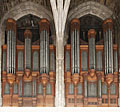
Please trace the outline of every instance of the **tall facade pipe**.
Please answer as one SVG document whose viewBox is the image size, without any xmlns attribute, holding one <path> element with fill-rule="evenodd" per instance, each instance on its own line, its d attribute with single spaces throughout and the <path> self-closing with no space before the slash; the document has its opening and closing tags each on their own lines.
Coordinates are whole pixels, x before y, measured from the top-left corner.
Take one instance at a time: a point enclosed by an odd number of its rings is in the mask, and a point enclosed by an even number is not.
<svg viewBox="0 0 120 112">
<path fill-rule="evenodd" d="M 30 30 L 25 30 L 24 34 L 25 40 L 25 69 L 26 71 L 30 71 L 31 67 L 31 44 L 32 34 Z"/>
<path fill-rule="evenodd" d="M 44 73 L 48 74 L 49 72 L 49 23 L 47 19 L 41 19 L 41 21 L 39 23 L 39 28 L 40 32 L 39 30 L 40 36 L 40 74 Z"/>
<path fill-rule="evenodd" d="M 12 19 L 8 19 L 7 22 L 7 73 L 10 73 L 15 74 L 16 70 L 16 21 Z"/>
<path fill-rule="evenodd" d="M 113 28 L 113 24 L 112 19 L 108 19 L 106 20 L 105 20 L 103 24 L 104 38 L 104 52 L 105 66 L 105 74 L 113 73 L 113 38 L 112 34 Z"/>
<path fill-rule="evenodd" d="M 89 69 L 95 69 L 95 45 L 96 31 L 94 29 L 90 29 L 88 32 L 89 46 Z"/>
<path fill-rule="evenodd" d="M 80 34 L 79 35 L 80 28 L 80 21 L 77 19 L 73 19 L 71 22 L 71 72 L 72 74 L 76 73 L 80 74 L 80 40 L 79 42 Z"/>
</svg>

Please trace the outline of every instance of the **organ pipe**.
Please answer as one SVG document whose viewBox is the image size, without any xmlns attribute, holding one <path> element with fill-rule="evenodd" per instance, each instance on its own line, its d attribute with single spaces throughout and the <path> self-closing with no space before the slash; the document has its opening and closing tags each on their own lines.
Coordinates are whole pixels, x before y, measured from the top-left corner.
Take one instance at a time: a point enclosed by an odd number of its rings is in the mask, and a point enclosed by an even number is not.
<svg viewBox="0 0 120 112">
<path fill-rule="evenodd" d="M 85 78 L 84 83 L 84 96 L 87 97 L 87 80 Z"/>
<path fill-rule="evenodd" d="M 3 51 L 2 62 L 3 62 L 2 65 L 2 70 L 5 71 L 6 69 L 6 51 L 5 50 Z"/>
<path fill-rule="evenodd" d="M 112 19 L 109 19 L 105 20 L 103 24 L 104 36 L 104 51 L 105 65 L 105 74 L 113 73 L 113 43 L 112 30 L 113 24 Z"/>
<path fill-rule="evenodd" d="M 89 44 L 89 69 L 95 69 L 95 43 L 96 33 L 94 29 L 90 29 L 88 32 Z"/>
<path fill-rule="evenodd" d="M 99 79 L 98 82 L 98 96 L 100 99 L 101 95 L 101 79 Z"/>
<path fill-rule="evenodd" d="M 7 73 L 10 73 L 15 74 L 16 66 L 16 24 L 15 20 L 11 19 L 8 19 L 7 22 Z"/>
<path fill-rule="evenodd" d="M 40 36 L 40 74 L 44 73 L 48 74 L 49 72 L 49 24 L 48 20 L 44 19 L 43 19 L 39 22 Z"/>
<path fill-rule="evenodd" d="M 25 30 L 24 34 L 25 40 L 25 69 L 29 69 L 30 71 L 31 67 L 31 42 L 32 34 L 30 30 Z"/>
<path fill-rule="evenodd" d="M 79 40 L 80 36 L 79 38 L 80 25 L 80 21 L 77 19 L 73 19 L 71 22 L 71 72 L 72 74 L 76 73 L 80 74 L 80 47 Z"/>
</svg>

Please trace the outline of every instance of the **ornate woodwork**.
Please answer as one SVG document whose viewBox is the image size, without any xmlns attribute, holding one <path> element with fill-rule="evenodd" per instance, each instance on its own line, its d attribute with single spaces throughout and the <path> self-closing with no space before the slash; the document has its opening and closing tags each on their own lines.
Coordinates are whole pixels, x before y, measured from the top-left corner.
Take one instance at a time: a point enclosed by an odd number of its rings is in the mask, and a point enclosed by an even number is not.
<svg viewBox="0 0 120 112">
<path fill-rule="evenodd" d="M 92 41 L 85 44 L 80 41 L 79 45 L 80 51 L 79 50 L 80 56 L 80 60 L 76 60 L 80 63 L 80 74 L 74 73 L 73 75 L 71 66 L 72 62 L 72 52 L 75 52 L 73 51 L 72 50 L 72 41 L 71 39 L 71 44 L 67 44 L 65 47 L 65 56 L 65 69 L 66 67 L 66 65 L 70 67 L 67 67 L 67 68 L 71 68 L 69 69 L 65 70 L 64 75 L 65 73 L 65 90 L 66 106 L 69 107 L 75 107 L 73 106 L 80 107 L 117 107 L 118 105 L 118 89 L 115 88 L 118 88 L 118 59 L 117 54 L 118 46 L 115 44 L 113 44 L 112 40 L 110 41 L 109 42 L 110 49 L 113 50 L 113 57 L 111 63 L 113 60 L 113 72 L 106 74 L 105 71 L 105 66 L 106 68 L 105 61 L 105 49 L 106 43 L 104 42 L 99 44 L 99 42 L 95 43 L 96 36 L 96 32 L 95 29 L 90 29 L 88 32 L 88 41 L 92 40 Z M 112 19 L 106 19 L 103 24 L 103 35 L 106 30 L 104 30 L 104 29 L 109 28 L 112 30 Z M 109 50 L 108 53 L 109 58 L 110 56 L 112 51 Z M 91 61 L 94 65 L 95 66 L 91 67 L 90 63 Z M 75 26 L 74 27 L 72 22 L 71 24 L 72 28 L 71 29 L 73 30 Z M 74 23 L 76 23 L 76 19 L 73 20 Z M 70 29 L 71 32 L 70 32 L 72 36 L 72 32 Z M 104 39 L 105 37 L 103 36 L 102 38 Z M 110 38 L 110 34 L 108 37 Z M 75 47 L 74 51 L 76 49 Z M 70 65 L 68 63 L 69 61 Z M 91 55 L 91 59 L 90 57 Z"/>
<path fill-rule="evenodd" d="M 48 39 L 47 47 L 49 52 L 47 53 L 45 57 L 51 57 L 51 62 L 48 58 L 48 62 L 46 66 L 48 67 L 48 72 L 40 73 L 40 57 L 41 59 L 40 45 L 41 43 L 34 45 L 31 39 L 34 38 L 30 28 L 25 27 L 27 28 L 24 31 L 24 36 L 25 40 L 24 43 L 21 41 L 22 44 L 18 44 L 20 43 L 17 39 L 17 43 L 15 44 L 16 48 L 15 61 L 16 61 L 15 66 L 15 72 L 7 72 L 7 66 L 8 62 L 7 58 L 8 52 L 13 52 L 8 50 L 8 43 L 2 46 L 2 53 L 3 51 L 2 60 L 2 86 L 2 98 L 3 96 L 2 102 L 3 102 L 2 106 L 14 106 L 18 107 L 25 106 L 42 106 L 40 107 L 46 106 L 50 106 L 50 107 L 54 106 L 55 86 L 55 46 L 51 44 L 49 44 L 49 34 L 48 35 L 47 37 Z M 40 32 L 38 33 L 41 33 L 41 31 L 45 30 L 49 33 L 49 29 L 50 31 L 49 25 L 49 21 L 45 19 L 41 19 L 38 25 L 39 25 Z M 7 24 L 7 31 L 8 33 L 10 29 L 11 30 L 15 31 L 16 35 L 15 38 L 18 39 L 16 38 L 17 34 L 17 29 L 15 20 L 11 19 L 8 19 Z M 46 35 L 40 35 L 39 39 L 40 38 L 46 38 Z M 11 39 L 13 37 L 15 37 L 11 35 Z M 9 33 L 6 34 L 9 35 Z M 45 56 L 43 55 L 42 55 L 43 57 Z"/>
</svg>

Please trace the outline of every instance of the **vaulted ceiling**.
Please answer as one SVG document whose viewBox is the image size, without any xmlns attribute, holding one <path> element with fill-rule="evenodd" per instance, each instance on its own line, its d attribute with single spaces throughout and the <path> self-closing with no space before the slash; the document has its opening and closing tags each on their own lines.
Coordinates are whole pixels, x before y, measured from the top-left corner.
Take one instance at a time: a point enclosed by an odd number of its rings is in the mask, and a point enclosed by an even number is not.
<svg viewBox="0 0 120 112">
<path fill-rule="evenodd" d="M 73 9 L 80 4 L 84 2 L 91 1 L 99 2 L 101 4 L 107 6 L 111 11 L 112 9 L 114 16 L 115 14 L 115 17 L 118 21 L 119 25 L 120 23 L 120 0 L 71 0 L 69 11 Z M 47 9 L 51 11 L 50 0 L 0 0 L 0 20 L 4 15 L 4 14 L 15 6 L 23 2 L 29 1 L 39 4 L 43 6 Z"/>
</svg>

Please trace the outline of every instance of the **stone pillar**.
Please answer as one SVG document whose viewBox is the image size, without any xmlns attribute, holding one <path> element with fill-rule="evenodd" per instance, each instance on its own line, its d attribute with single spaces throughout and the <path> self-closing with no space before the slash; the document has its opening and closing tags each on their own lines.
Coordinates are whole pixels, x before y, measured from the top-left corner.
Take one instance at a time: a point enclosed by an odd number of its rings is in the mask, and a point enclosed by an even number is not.
<svg viewBox="0 0 120 112">
<path fill-rule="evenodd" d="M 56 78 L 55 93 L 55 106 L 58 107 L 64 107 L 65 105 L 65 94 L 64 90 L 65 92 L 64 88 L 65 90 L 64 83 L 64 46 L 63 37 L 59 36 L 61 37 L 56 38 Z"/>
<path fill-rule="evenodd" d="M 120 29 L 119 27 L 118 38 L 118 54 L 119 66 L 119 92 L 118 90 L 119 94 L 118 97 L 119 95 L 118 101 L 118 105 L 120 108 Z"/>
<path fill-rule="evenodd" d="M 89 41 L 88 39 L 89 43 L 89 69 L 92 70 L 90 69 L 95 69 L 95 45 L 96 31 L 94 29 L 90 29 L 88 32 L 88 37 Z"/>
<path fill-rule="evenodd" d="M 104 53 L 105 67 L 105 73 L 106 75 L 110 73 L 113 74 L 113 41 L 112 32 L 113 24 L 112 19 L 109 19 L 105 20 L 103 24 L 104 38 Z"/>
<path fill-rule="evenodd" d="M 25 67 L 26 75 L 29 76 L 30 75 L 31 67 L 31 42 L 32 34 L 30 30 L 25 30 L 24 34 L 25 40 Z"/>
</svg>

